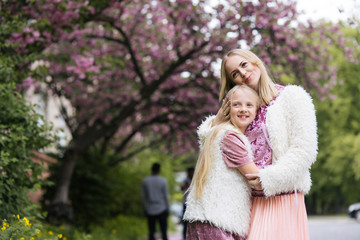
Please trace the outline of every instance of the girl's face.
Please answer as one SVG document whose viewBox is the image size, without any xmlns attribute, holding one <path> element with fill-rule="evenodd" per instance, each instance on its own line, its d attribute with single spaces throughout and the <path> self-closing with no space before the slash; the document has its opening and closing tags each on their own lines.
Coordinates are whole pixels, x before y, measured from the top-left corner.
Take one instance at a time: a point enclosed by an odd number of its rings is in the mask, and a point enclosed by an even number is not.
<svg viewBox="0 0 360 240">
<path fill-rule="evenodd" d="M 231 55 L 227 60 L 225 64 L 225 68 L 226 72 L 230 78 L 234 83 L 238 85 L 245 84 L 257 91 L 258 91 L 258 85 L 261 73 L 259 67 L 256 65 L 251 63 L 243 57 L 239 55 Z"/>
<path fill-rule="evenodd" d="M 254 93 L 249 90 L 243 89 L 239 89 L 234 92 L 232 97 L 231 98 L 230 121 L 235 125 L 240 128 L 240 129 L 244 134 L 246 129 L 256 116 L 258 107 L 257 106 L 257 97 Z"/>
</svg>

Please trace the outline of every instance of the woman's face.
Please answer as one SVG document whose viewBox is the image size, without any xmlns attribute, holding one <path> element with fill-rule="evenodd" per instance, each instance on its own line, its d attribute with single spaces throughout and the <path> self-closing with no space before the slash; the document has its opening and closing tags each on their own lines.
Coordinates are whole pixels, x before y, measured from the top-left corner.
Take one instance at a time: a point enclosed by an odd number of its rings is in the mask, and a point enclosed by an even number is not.
<svg viewBox="0 0 360 240">
<path fill-rule="evenodd" d="M 231 55 L 227 60 L 225 64 L 225 68 L 226 72 L 230 78 L 235 84 L 240 85 L 245 84 L 257 91 L 258 91 L 258 85 L 260 78 L 261 73 L 259 67 L 256 65 L 251 63 L 243 57 L 238 55 Z"/>
<path fill-rule="evenodd" d="M 244 134 L 245 130 L 254 119 L 257 113 L 257 96 L 252 92 L 248 89 L 249 90 L 243 89 L 239 89 L 234 92 L 232 97 L 231 97 L 230 120 L 233 124 L 239 127 Z"/>
</svg>

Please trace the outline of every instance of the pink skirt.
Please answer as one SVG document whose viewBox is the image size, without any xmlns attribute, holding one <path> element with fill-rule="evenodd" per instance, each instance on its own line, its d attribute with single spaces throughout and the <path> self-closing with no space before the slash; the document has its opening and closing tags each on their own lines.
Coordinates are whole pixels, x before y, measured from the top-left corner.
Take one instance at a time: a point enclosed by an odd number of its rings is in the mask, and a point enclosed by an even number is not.
<svg viewBox="0 0 360 240">
<path fill-rule="evenodd" d="M 271 197 L 253 197 L 252 203 L 251 220 L 251 225 L 247 240 L 309 240 L 308 222 L 304 198 L 304 194 L 300 193 L 292 193 Z"/>
</svg>

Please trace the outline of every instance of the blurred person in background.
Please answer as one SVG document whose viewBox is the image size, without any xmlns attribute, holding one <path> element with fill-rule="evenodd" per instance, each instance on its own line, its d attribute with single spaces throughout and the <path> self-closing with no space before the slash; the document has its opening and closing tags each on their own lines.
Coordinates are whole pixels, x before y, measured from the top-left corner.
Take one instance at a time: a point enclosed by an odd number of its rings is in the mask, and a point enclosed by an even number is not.
<svg viewBox="0 0 360 240">
<path fill-rule="evenodd" d="M 169 195 L 168 191 L 167 182 L 165 178 L 159 176 L 161 165 L 158 163 L 154 163 L 151 168 L 151 175 L 143 179 L 142 184 L 141 191 L 143 207 L 148 221 L 149 240 L 155 240 L 156 221 L 159 223 L 162 237 L 163 240 L 167 240 L 167 220 L 169 213 Z"/>
</svg>

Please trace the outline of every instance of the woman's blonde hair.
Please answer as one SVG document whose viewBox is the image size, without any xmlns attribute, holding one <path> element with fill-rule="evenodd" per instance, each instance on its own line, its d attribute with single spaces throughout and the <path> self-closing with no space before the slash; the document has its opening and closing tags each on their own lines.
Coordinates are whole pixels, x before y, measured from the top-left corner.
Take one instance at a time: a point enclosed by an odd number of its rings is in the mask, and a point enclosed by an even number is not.
<svg viewBox="0 0 360 240">
<path fill-rule="evenodd" d="M 268 104 L 276 96 L 278 92 L 275 86 L 275 84 L 270 77 L 266 68 L 264 64 L 259 57 L 252 52 L 248 50 L 242 49 L 235 49 L 230 51 L 223 57 L 221 67 L 221 82 L 219 100 L 220 102 L 223 98 L 232 87 L 236 85 L 231 79 L 226 72 L 225 65 L 230 56 L 235 55 L 239 55 L 247 60 L 251 63 L 256 65 L 260 70 L 260 77 L 258 89 L 258 94 L 262 101 L 262 104 Z"/>
<path fill-rule="evenodd" d="M 229 120 L 225 122 L 217 125 L 211 133 L 209 137 L 206 138 L 202 148 L 199 154 L 197 162 L 195 168 L 193 179 L 191 184 L 195 189 L 195 198 L 201 198 L 204 187 L 205 182 L 212 164 L 211 163 L 212 161 L 210 157 L 210 151 L 212 142 L 213 142 L 220 130 L 224 129 L 224 127 L 229 123 L 233 123 Z M 250 87 L 246 85 L 236 85 L 227 92 L 227 95 L 230 102 L 232 99 L 232 97 L 235 91 L 242 89 L 246 90 L 250 92 L 256 96 L 256 104 L 257 110 L 260 106 L 261 100 L 256 91 Z M 236 127 L 238 126 L 233 124 Z"/>
</svg>

